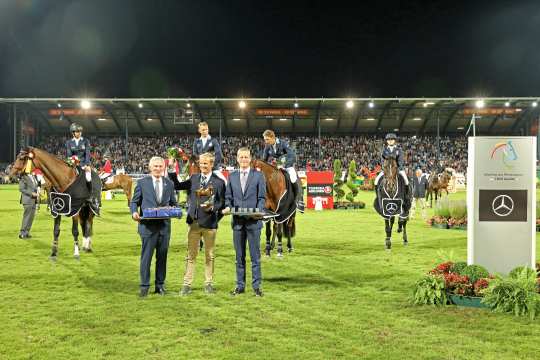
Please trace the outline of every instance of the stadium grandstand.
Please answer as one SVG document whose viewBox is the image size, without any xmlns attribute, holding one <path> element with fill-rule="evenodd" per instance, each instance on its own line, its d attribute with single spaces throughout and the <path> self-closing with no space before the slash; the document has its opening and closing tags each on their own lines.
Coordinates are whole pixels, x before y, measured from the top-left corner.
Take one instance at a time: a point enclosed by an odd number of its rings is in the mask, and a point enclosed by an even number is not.
<svg viewBox="0 0 540 360">
<path fill-rule="evenodd" d="M 538 136 L 538 122 L 539 112 L 537 98 L 529 97 L 511 98 L 312 98 L 259 98 L 255 99 L 227 98 L 109 99 L 55 98 L 0 98 L 1 133 L 9 133 L 9 142 L 3 144 L 4 162 L 10 162 L 22 146 L 38 146 L 63 157 L 63 145 L 68 137 L 70 124 L 76 122 L 84 127 L 84 136 L 91 140 L 93 158 L 97 167 L 105 152 L 111 153 L 114 166 L 131 173 L 143 171 L 146 159 L 157 151 L 164 154 L 168 146 L 179 145 L 189 149 L 197 132 L 197 123 L 204 121 L 209 124 L 211 135 L 220 139 L 225 155 L 224 166 L 234 166 L 234 151 L 241 145 L 249 145 L 257 155 L 263 147 L 261 134 L 266 129 L 272 129 L 280 136 L 288 139 L 298 152 L 300 168 L 330 169 L 334 158 L 339 158 L 345 161 L 355 160 L 359 166 L 372 169 L 378 165 L 383 136 L 390 131 L 398 134 L 406 154 L 406 161 L 411 169 L 419 167 L 429 170 L 435 166 L 449 166 L 462 171 L 466 171 L 466 135 L 527 135 Z"/>
</svg>

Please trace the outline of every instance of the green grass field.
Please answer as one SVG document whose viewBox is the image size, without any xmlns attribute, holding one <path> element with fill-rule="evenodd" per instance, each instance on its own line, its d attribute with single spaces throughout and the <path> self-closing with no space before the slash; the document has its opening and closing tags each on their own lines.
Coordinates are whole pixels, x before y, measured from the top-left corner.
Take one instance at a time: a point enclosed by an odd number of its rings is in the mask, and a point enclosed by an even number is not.
<svg viewBox="0 0 540 360">
<path fill-rule="evenodd" d="M 43 207 L 36 218 L 30 241 L 17 239 L 22 213 L 16 186 L 1 186 L 0 191 L 1 275 L 0 330 L 0 359 L 87 359 L 104 358 L 135 359 L 333 359 L 337 358 L 372 359 L 539 359 L 540 322 L 472 308 L 412 306 L 409 301 L 413 283 L 436 264 L 441 251 L 448 253 L 453 250 L 457 258 L 466 260 L 466 235 L 465 231 L 433 229 L 417 218 L 408 224 L 410 246 L 402 247 L 399 234 L 394 234 L 393 252 L 384 251 L 384 224 L 372 208 L 372 193 L 362 193 L 361 197 L 369 205 L 364 210 L 312 212 L 299 216 L 295 252 L 282 258 L 262 258 L 264 298 L 255 298 L 250 291 L 233 299 L 228 293 L 234 286 L 234 253 L 229 218 L 224 219 L 218 232 L 216 267 L 217 294 L 209 296 L 202 292 L 203 272 L 203 256 L 199 256 L 194 293 L 188 297 L 178 297 L 184 265 L 186 224 L 183 219 L 174 221 L 169 255 L 167 285 L 169 295 L 162 297 L 152 295 L 144 300 L 138 299 L 138 267 L 140 242 L 135 223 L 131 221 L 124 198 L 104 202 L 101 218 L 95 220 L 94 254 L 81 254 L 80 262 L 72 258 L 71 221 L 63 220 L 58 263 L 48 261 L 52 237 L 52 220 Z M 451 196 L 465 197 L 463 193 Z"/>
</svg>

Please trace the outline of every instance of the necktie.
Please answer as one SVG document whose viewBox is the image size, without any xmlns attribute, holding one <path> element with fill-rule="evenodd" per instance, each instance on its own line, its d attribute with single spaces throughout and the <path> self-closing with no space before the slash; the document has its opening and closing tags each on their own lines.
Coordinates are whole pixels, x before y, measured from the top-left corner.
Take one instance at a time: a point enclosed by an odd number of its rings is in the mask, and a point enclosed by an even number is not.
<svg viewBox="0 0 540 360">
<path fill-rule="evenodd" d="M 246 171 L 242 171 L 240 181 L 241 179 L 241 183 L 242 193 L 246 192 L 245 191 L 246 184 L 247 182 L 247 178 L 248 172 Z"/>
<path fill-rule="evenodd" d="M 160 180 L 157 180 L 156 179 L 154 188 L 155 188 L 156 199 L 158 203 L 161 203 L 161 184 Z"/>
<path fill-rule="evenodd" d="M 203 175 L 201 175 L 201 186 L 204 187 L 206 186 L 207 182 L 207 177 Z"/>
</svg>

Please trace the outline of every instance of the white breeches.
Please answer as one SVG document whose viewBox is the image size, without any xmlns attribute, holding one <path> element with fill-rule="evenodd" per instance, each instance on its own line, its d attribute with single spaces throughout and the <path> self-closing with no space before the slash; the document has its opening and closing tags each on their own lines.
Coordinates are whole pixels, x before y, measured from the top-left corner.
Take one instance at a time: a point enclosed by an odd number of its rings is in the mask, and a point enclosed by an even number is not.
<svg viewBox="0 0 540 360">
<path fill-rule="evenodd" d="M 100 179 L 103 179 L 111 175 L 111 173 L 102 173 L 99 175 Z"/>
<path fill-rule="evenodd" d="M 298 178 L 296 171 L 294 168 L 295 167 L 290 167 L 286 168 L 286 170 L 288 173 L 290 177 L 292 183 L 296 183 L 296 182 Z"/>
</svg>

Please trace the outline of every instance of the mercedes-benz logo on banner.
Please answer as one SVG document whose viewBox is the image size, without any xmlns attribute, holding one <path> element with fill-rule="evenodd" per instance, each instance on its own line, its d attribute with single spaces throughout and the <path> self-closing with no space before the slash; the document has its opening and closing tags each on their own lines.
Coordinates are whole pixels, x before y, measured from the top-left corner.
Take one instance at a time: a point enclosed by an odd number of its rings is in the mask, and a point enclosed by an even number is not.
<svg viewBox="0 0 540 360">
<path fill-rule="evenodd" d="M 479 221 L 514 221 L 525 222 L 527 221 L 528 205 L 528 199 L 527 190 L 479 190 Z"/>
<path fill-rule="evenodd" d="M 382 201 L 382 211 L 384 216 L 393 216 L 398 215 L 402 213 L 402 206 L 403 202 L 402 199 L 383 198 Z"/>
<path fill-rule="evenodd" d="M 492 209 L 495 214 L 499 216 L 507 216 L 511 214 L 514 208 L 514 202 L 512 198 L 510 196 L 506 195 L 499 195 L 494 198 L 494 199 L 492 203 Z"/>
<path fill-rule="evenodd" d="M 63 215 L 69 215 L 71 211 L 71 197 L 69 194 L 63 193 L 51 192 L 50 195 L 51 212 L 54 214 Z"/>
</svg>

